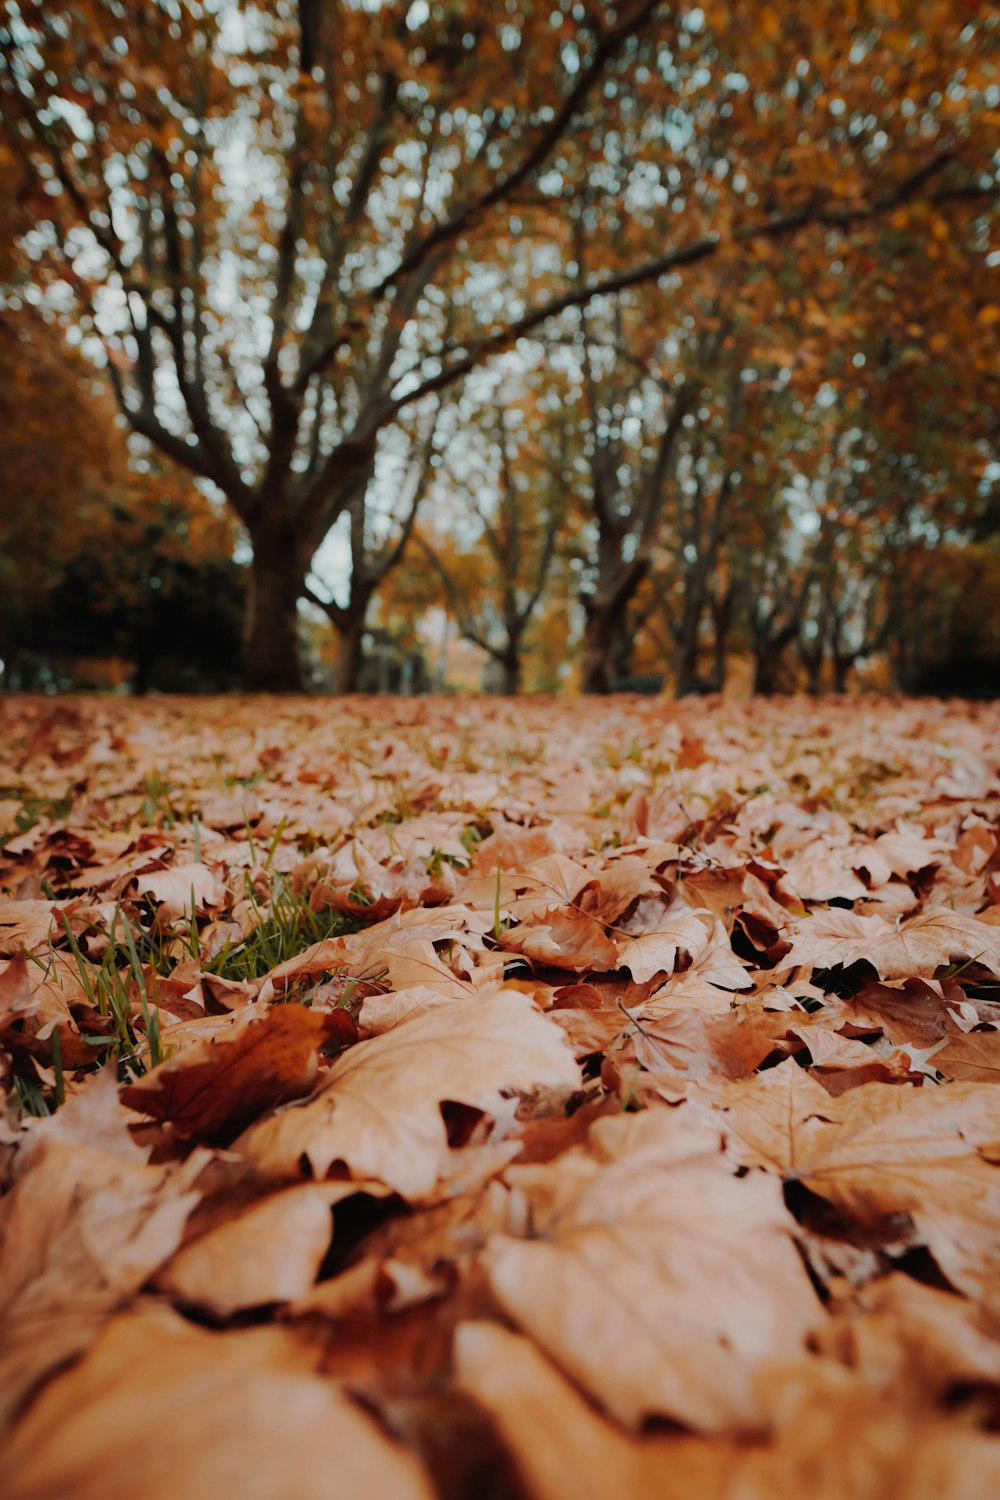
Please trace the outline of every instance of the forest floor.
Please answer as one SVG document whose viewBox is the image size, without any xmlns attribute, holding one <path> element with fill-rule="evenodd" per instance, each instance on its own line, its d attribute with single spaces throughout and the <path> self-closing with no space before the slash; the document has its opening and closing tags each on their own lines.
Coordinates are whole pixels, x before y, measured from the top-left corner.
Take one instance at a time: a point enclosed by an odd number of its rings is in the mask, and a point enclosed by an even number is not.
<svg viewBox="0 0 1000 1500">
<path fill-rule="evenodd" d="M 0 703 L 0 1136 L 0 1491 L 10 1500 L 179 1500 L 222 1493 L 252 1500 L 613 1500 L 981 1500 L 1000 1486 L 1000 706 L 879 699 L 676 704 L 658 700 L 9 700 Z"/>
</svg>

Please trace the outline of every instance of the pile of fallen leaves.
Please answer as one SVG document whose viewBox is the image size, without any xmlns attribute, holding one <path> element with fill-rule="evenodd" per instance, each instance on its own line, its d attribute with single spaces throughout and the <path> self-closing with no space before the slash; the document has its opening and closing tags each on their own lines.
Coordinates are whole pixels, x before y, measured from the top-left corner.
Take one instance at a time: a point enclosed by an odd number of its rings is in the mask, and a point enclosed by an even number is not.
<svg viewBox="0 0 1000 1500">
<path fill-rule="evenodd" d="M 0 1147 L 0 1382 L 6 1500 L 236 1495 L 263 1500 L 661 1496 L 687 1500 L 979 1500 L 1000 1488 L 1000 709 L 897 701 L 675 705 L 656 701 L 10 701 L 0 707 L 0 1069 L 6 1102 Z"/>
</svg>

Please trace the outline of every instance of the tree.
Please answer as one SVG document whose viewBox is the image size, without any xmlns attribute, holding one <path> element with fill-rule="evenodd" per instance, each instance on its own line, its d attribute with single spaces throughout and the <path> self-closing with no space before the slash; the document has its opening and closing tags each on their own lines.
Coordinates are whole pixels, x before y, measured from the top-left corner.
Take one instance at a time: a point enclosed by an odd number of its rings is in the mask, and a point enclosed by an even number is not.
<svg viewBox="0 0 1000 1500">
<path fill-rule="evenodd" d="M 94 393 L 95 373 L 65 345 L 56 322 L 45 319 L 35 307 L 14 304 L 0 321 L 0 431 L 4 433 L 3 503 L 0 507 L 0 655 L 9 661 L 27 643 L 22 626 L 27 615 L 41 605 L 62 575 L 69 560 L 83 547 L 96 517 L 106 513 L 106 496 L 127 474 L 127 455 L 122 435 L 114 429 L 114 409 L 105 392 Z"/>
<path fill-rule="evenodd" d="M 245 569 L 232 559 L 232 528 L 227 518 L 218 516 L 188 483 L 171 494 L 169 485 L 154 477 L 104 504 L 92 529 L 43 601 L 21 623 L 22 637 L 30 641 L 33 652 L 47 658 L 56 679 L 74 681 L 76 660 L 82 657 L 117 657 L 130 662 L 132 691 L 141 694 L 153 689 L 190 692 L 230 690 L 239 683 L 241 615 L 245 601 Z"/>
<path fill-rule="evenodd" d="M 347 693 L 357 690 L 362 660 L 365 629 L 371 601 L 388 575 L 398 567 L 413 531 L 419 509 L 426 496 L 433 473 L 440 459 L 436 446 L 440 405 L 432 413 L 427 432 L 416 453 L 394 464 L 395 472 L 387 485 L 399 504 L 390 507 L 389 516 L 377 514 L 368 497 L 368 477 L 361 479 L 346 501 L 350 564 L 347 597 L 344 603 L 319 593 L 310 581 L 303 586 L 306 597 L 323 611 L 341 639 L 336 679 L 338 692 Z"/>
<path fill-rule="evenodd" d="M 245 643 L 249 687 L 296 688 L 296 608 L 316 548 L 342 513 L 367 505 L 383 435 L 427 399 L 559 313 L 717 255 L 723 242 L 758 243 L 818 221 L 841 230 L 947 181 L 940 193 L 983 191 L 965 129 L 935 102 L 934 83 L 962 68 L 973 104 L 982 85 L 970 60 L 980 23 L 957 23 L 941 3 L 921 18 L 922 30 L 868 26 L 863 66 L 843 63 L 852 22 L 815 6 L 814 29 L 782 30 L 770 5 L 741 8 L 738 27 L 728 4 L 675 12 L 654 0 L 593 9 L 554 0 L 527 8 L 457 7 L 442 0 L 390 0 L 375 9 L 345 0 L 280 0 L 263 8 L 156 3 L 133 10 L 110 0 L 80 0 L 64 7 L 24 0 L 0 30 L 0 78 L 9 146 L 18 156 L 41 223 L 33 248 L 76 293 L 83 332 L 103 347 L 118 401 L 131 426 L 175 461 L 216 485 L 246 528 L 253 549 Z M 574 183 L 591 181 L 598 241 L 592 281 L 569 274 L 568 221 Z M 493 269 L 497 256 L 518 263 L 522 292 L 507 303 Z M 697 156 L 700 169 L 682 218 L 672 176 Z M 635 217 L 660 248 L 653 254 L 613 230 Z M 920 58 L 914 83 L 892 56 L 900 34 Z M 919 131 L 900 120 L 900 98 L 920 97 Z M 844 91 L 850 116 L 867 122 L 856 138 L 840 122 Z"/>
<path fill-rule="evenodd" d="M 466 460 L 464 476 L 446 476 L 460 488 L 481 530 L 474 548 L 463 548 L 453 540 L 418 532 L 415 539 L 441 581 L 444 601 L 453 614 L 462 635 L 483 650 L 497 668 L 503 693 L 520 692 L 525 639 L 547 582 L 566 515 L 568 494 L 564 486 L 568 433 L 565 425 L 554 427 L 534 411 L 530 400 L 518 408 L 506 404 L 500 391 L 483 416 L 487 449 L 476 464 Z M 551 450 L 546 452 L 546 439 L 552 440 Z"/>
</svg>

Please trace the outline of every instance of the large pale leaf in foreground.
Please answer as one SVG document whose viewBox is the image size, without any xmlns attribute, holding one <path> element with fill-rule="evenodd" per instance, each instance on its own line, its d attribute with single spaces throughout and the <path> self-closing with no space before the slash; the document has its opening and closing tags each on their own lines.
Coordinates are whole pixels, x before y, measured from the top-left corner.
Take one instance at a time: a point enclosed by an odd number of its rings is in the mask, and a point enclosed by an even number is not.
<svg viewBox="0 0 1000 1500">
<path fill-rule="evenodd" d="M 264 1171 L 275 1176 L 297 1176 L 304 1158 L 315 1177 L 323 1177 L 335 1161 L 343 1161 L 353 1176 L 375 1178 L 410 1199 L 428 1195 L 453 1160 L 440 1104 L 451 1101 L 491 1114 L 503 1112 L 508 1096 L 544 1090 L 568 1096 L 580 1083 L 579 1070 L 561 1029 L 536 1010 L 529 999 L 516 991 L 503 990 L 427 1012 L 354 1047 L 335 1062 L 322 1093 L 301 1106 L 283 1111 L 247 1132 L 238 1145 Z"/>
<path fill-rule="evenodd" d="M 722 1495 L 722 1480 L 732 1466 L 728 1451 L 691 1437 L 637 1439 L 625 1434 L 596 1412 L 527 1339 L 489 1322 L 461 1323 L 455 1337 L 455 1362 L 458 1385 L 488 1411 L 513 1459 L 532 1500 L 610 1500 L 616 1496 L 641 1496 L 645 1500 L 715 1500 Z"/>
<path fill-rule="evenodd" d="M 81 1364 L 53 1381 L 18 1426 L 0 1464 L 0 1489 L 7 1500 L 137 1500 L 177 1500 L 181 1497 L 239 1496 L 241 1500 L 355 1500 L 358 1495 L 383 1496 L 390 1500 L 433 1500 L 434 1493 L 417 1460 L 396 1447 L 369 1418 L 312 1368 L 307 1352 L 284 1329 L 266 1328 L 220 1334 L 194 1328 L 165 1308 L 152 1305 L 116 1320 Z"/>
<path fill-rule="evenodd" d="M 458 1385 L 488 1412 L 513 1459 L 529 1500 L 617 1500 L 621 1495 L 653 1500 L 914 1500 L 983 1500 L 1000 1486 L 1000 1441 L 921 1409 L 907 1407 L 827 1361 L 802 1361 L 765 1378 L 773 1429 L 771 1441 L 752 1446 L 680 1435 L 628 1437 L 596 1412 L 530 1343 L 491 1323 L 471 1322 L 459 1325 L 454 1345 Z"/>
<path fill-rule="evenodd" d="M 39 1123 L 22 1155 L 18 1180 L 0 1203 L 0 1418 L 4 1419 L 40 1377 L 86 1346 L 108 1315 L 134 1292 L 177 1249 L 187 1217 L 198 1200 L 185 1172 L 149 1165 L 127 1134 L 124 1114 L 118 1107 L 114 1077 L 110 1070 L 99 1077 L 56 1117 Z"/>
<path fill-rule="evenodd" d="M 756 1427 L 761 1415 L 753 1387 L 754 1371 L 764 1360 L 797 1356 L 809 1328 L 823 1315 L 791 1238 L 795 1226 L 784 1207 L 779 1184 L 755 1173 L 739 1180 L 723 1160 L 719 1133 L 699 1127 L 685 1114 L 654 1110 L 641 1115 L 604 1118 L 592 1127 L 588 1143 L 544 1167 L 513 1168 L 508 1175 L 533 1201 L 536 1240 L 497 1237 L 487 1254 L 491 1286 L 503 1309 L 614 1416 L 635 1427 L 647 1416 L 664 1416 L 706 1431 Z"/>
</svg>

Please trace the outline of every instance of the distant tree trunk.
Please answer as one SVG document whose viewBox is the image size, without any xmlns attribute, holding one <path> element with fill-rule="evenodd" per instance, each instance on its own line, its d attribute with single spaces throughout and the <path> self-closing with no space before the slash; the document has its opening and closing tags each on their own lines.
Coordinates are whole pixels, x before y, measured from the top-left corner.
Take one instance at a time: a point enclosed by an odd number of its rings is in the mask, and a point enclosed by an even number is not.
<svg viewBox="0 0 1000 1500">
<path fill-rule="evenodd" d="M 649 558 L 636 558 L 620 568 L 611 586 L 592 594 L 584 600 L 586 614 L 582 650 L 582 686 L 585 693 L 606 694 L 613 690 L 615 682 L 615 665 L 623 648 L 622 637 L 627 634 L 627 612 L 629 604 L 649 570 Z"/>
<path fill-rule="evenodd" d="M 821 689 L 822 668 L 824 663 L 825 647 L 822 632 L 818 630 L 815 640 L 808 642 L 804 639 L 801 630 L 797 643 L 797 652 L 807 674 L 807 689 L 810 695 L 817 696 Z"/>
<path fill-rule="evenodd" d="M 713 645 L 713 678 L 711 686 L 714 692 L 722 692 L 725 686 L 726 670 L 726 647 L 730 626 L 734 593 L 733 586 L 731 582 L 720 595 L 711 599 L 711 608 L 714 632 Z"/>
<path fill-rule="evenodd" d="M 855 652 L 843 653 L 834 651 L 833 656 L 834 682 L 834 691 L 838 694 L 846 693 L 849 673 L 855 661 Z"/>
<path fill-rule="evenodd" d="M 147 646 L 146 642 L 142 642 L 136 654 L 133 662 L 134 672 L 132 691 L 134 696 L 145 696 L 149 693 L 152 669 L 154 661 L 154 652 Z"/>
<path fill-rule="evenodd" d="M 505 695 L 514 696 L 520 692 L 522 683 L 521 670 L 520 649 L 519 642 L 513 641 L 508 644 L 500 659 L 502 691 Z"/>
<path fill-rule="evenodd" d="M 615 642 L 615 633 L 612 628 L 612 620 L 607 611 L 588 604 L 582 646 L 582 690 L 589 694 L 606 694 L 612 692 L 613 680 L 613 661 Z"/>
<path fill-rule="evenodd" d="M 294 535 L 279 533 L 252 536 L 253 556 L 250 571 L 244 634 L 244 687 L 249 692 L 297 693 L 304 690 L 298 651 L 298 621 L 297 602 L 302 592 L 305 572 L 300 560 Z"/>
<path fill-rule="evenodd" d="M 761 648 L 754 649 L 754 677 L 753 690 L 754 694 L 769 696 L 774 694 L 779 690 L 780 672 L 782 664 L 783 648 L 773 642 L 769 642 Z"/>
<path fill-rule="evenodd" d="M 688 634 L 679 644 L 674 656 L 675 697 L 682 697 L 698 691 L 699 683 L 697 668 L 698 660 L 697 636 Z"/>
<path fill-rule="evenodd" d="M 340 627 L 340 652 L 337 669 L 337 693 L 342 694 L 357 693 L 363 658 L 363 642 L 368 602 L 366 598 L 362 608 L 349 611 Z"/>
</svg>

